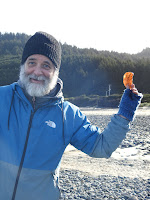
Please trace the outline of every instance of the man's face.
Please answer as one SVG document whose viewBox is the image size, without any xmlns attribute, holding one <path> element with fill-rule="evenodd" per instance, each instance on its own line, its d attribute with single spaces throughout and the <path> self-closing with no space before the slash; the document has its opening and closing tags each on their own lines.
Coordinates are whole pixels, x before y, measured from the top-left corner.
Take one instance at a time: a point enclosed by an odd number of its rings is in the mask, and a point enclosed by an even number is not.
<svg viewBox="0 0 150 200">
<path fill-rule="evenodd" d="M 54 65 L 49 58 L 46 57 L 42 55 L 35 54 L 28 57 L 25 63 L 25 65 L 21 66 L 20 76 L 20 80 L 24 86 L 26 90 L 29 94 L 31 96 L 43 96 L 47 94 L 53 89 L 56 84 L 58 76 L 58 70 L 56 70 Z"/>
<path fill-rule="evenodd" d="M 25 71 L 27 75 L 29 75 L 33 74 L 37 76 L 38 77 L 42 76 L 46 78 L 52 79 L 53 75 L 54 75 L 55 69 L 54 65 L 51 61 L 51 60 L 46 57 L 42 55 L 34 54 L 36 55 L 32 55 L 28 57 L 25 63 Z M 33 78 L 30 78 L 30 82 L 32 83 L 39 84 L 43 84 L 44 81 L 40 80 L 37 80 Z"/>
</svg>

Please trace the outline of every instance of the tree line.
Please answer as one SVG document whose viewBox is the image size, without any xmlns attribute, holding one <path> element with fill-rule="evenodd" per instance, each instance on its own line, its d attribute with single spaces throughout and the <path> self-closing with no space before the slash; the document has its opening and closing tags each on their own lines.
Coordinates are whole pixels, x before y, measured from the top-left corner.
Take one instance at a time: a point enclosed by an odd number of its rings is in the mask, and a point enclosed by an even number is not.
<svg viewBox="0 0 150 200">
<path fill-rule="evenodd" d="M 141 52 L 137 54 L 132 54 L 104 51 L 99 51 L 95 49 L 81 49 L 75 46 L 73 46 L 66 44 L 61 44 L 62 48 L 62 61 L 60 71 L 60 77 L 64 83 L 64 97 L 73 97 L 83 95 L 96 95 L 105 96 L 106 92 L 111 85 L 111 94 L 120 94 L 123 92 L 124 88 L 122 81 L 123 74 L 127 71 L 131 71 L 134 72 L 134 82 L 139 90 L 143 93 L 150 93 L 150 52 L 150 48 L 146 48 Z M 24 46 L 26 42 L 30 36 L 23 33 L 16 33 L 18 34 L 10 33 L 0 33 L 0 85 L 6 85 L 18 80 L 21 58 L 22 53 Z"/>
</svg>

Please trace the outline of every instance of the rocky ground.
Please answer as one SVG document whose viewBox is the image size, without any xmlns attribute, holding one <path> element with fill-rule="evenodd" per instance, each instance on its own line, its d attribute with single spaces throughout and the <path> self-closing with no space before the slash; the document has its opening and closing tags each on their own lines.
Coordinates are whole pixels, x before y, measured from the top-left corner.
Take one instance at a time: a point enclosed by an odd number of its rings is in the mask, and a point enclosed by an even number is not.
<svg viewBox="0 0 150 200">
<path fill-rule="evenodd" d="M 107 159 L 103 159 L 91 158 L 83 153 L 75 149 L 71 146 L 68 147 L 63 157 L 61 166 L 60 175 L 60 179 L 61 199 L 88 199 L 86 200 L 95 199 L 93 200 L 118 199 L 139 200 L 150 199 L 150 109 L 140 109 L 134 121 L 131 125 L 131 129 L 127 135 L 126 139 L 122 143 L 116 151 L 112 154 L 111 158 Z M 116 113 L 116 110 L 112 109 L 108 110 L 96 109 L 82 109 L 88 117 L 90 121 L 94 124 L 98 126 L 103 130 L 107 125 L 110 120 L 112 114 Z"/>
</svg>

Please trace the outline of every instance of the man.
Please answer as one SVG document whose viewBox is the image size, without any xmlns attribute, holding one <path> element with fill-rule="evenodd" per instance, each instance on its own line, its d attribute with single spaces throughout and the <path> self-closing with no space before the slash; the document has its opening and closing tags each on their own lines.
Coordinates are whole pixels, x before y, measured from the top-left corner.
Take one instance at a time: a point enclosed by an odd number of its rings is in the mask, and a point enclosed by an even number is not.
<svg viewBox="0 0 150 200">
<path fill-rule="evenodd" d="M 101 134 L 99 128 L 90 124 L 85 115 L 74 105 L 64 100 L 62 93 L 62 81 L 58 78 L 61 61 L 61 49 L 60 45 L 55 38 L 48 34 L 43 32 L 38 32 L 27 41 L 24 49 L 22 57 L 20 75 L 19 81 L 8 86 L 0 87 L 0 111 L 1 109 L 0 118 L 0 199 L 5 200 L 58 200 L 60 195 L 58 185 L 59 164 L 65 149 L 69 143 L 73 145 L 78 149 L 93 157 L 102 157 L 109 158 L 114 150 L 118 147 L 129 129 L 129 122 L 133 120 L 137 108 L 142 97 L 133 84 L 131 89 L 126 89 L 121 100 L 118 113 L 112 117 L 111 121 L 105 130 Z"/>
</svg>

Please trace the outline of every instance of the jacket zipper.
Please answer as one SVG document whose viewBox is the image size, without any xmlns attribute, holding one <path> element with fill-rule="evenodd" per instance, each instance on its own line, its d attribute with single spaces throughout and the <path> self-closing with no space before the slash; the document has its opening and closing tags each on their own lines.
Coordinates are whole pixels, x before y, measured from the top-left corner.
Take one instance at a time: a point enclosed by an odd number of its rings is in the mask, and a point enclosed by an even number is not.
<svg viewBox="0 0 150 200">
<path fill-rule="evenodd" d="M 24 146 L 23 152 L 20 163 L 18 171 L 16 178 L 15 184 L 12 197 L 12 200 L 15 200 L 16 193 L 19 180 L 21 172 L 23 165 L 26 152 L 27 148 L 28 141 L 31 127 L 33 118 L 35 112 L 31 112 L 30 119 L 27 132 L 26 138 Z"/>
<path fill-rule="evenodd" d="M 33 106 L 34 111 L 35 109 L 35 100 L 36 100 L 34 96 L 33 96 L 32 100 Z"/>
</svg>

